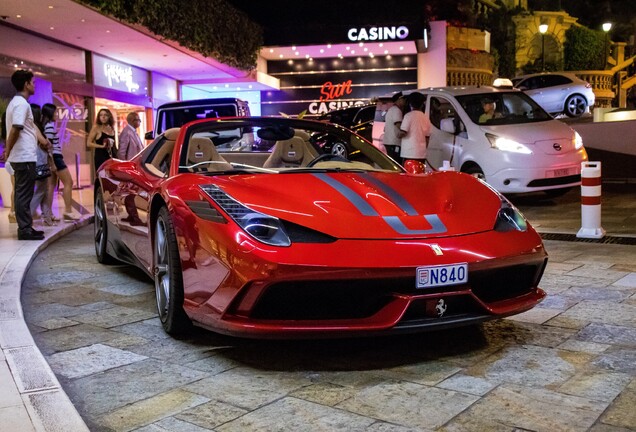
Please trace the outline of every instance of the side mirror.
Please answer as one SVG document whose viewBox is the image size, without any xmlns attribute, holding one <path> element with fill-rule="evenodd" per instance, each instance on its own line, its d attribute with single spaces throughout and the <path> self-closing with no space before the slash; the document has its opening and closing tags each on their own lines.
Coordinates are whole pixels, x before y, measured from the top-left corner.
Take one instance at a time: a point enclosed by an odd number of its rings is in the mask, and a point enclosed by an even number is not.
<svg viewBox="0 0 636 432">
<path fill-rule="evenodd" d="M 154 131 L 149 131 L 145 133 L 144 138 L 147 140 L 153 140 L 154 138 Z"/>
</svg>

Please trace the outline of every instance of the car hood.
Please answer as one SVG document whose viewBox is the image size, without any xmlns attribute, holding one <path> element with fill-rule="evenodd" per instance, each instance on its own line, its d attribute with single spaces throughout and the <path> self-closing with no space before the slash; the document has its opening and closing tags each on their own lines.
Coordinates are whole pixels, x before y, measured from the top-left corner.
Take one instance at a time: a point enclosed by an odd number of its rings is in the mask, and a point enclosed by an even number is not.
<svg viewBox="0 0 636 432">
<path fill-rule="evenodd" d="M 474 177 L 462 173 L 444 172 L 422 175 L 374 172 L 317 172 L 313 173 L 299 173 L 244 175 L 215 177 L 210 180 L 236 200 L 250 208 L 337 238 L 374 239 L 425 238 L 463 235 L 492 230 L 502 201 L 499 196 Z"/>
<path fill-rule="evenodd" d="M 549 121 L 534 123 L 525 123 L 510 125 L 502 125 L 482 126 L 481 129 L 485 132 L 510 139 L 529 146 L 534 152 L 539 151 L 546 154 L 561 154 L 571 151 L 576 151 L 574 140 L 574 132 L 568 125 L 556 120 L 549 120 Z"/>
</svg>

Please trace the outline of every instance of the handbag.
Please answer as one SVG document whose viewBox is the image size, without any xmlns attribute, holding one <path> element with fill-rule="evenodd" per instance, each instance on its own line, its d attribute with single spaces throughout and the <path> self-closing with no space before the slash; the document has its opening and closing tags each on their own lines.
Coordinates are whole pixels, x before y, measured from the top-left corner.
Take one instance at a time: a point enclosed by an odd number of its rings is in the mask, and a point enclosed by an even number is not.
<svg viewBox="0 0 636 432">
<path fill-rule="evenodd" d="M 51 176 L 51 169 L 49 164 L 47 163 L 48 164 L 38 165 L 36 167 L 36 180 L 43 180 Z"/>
</svg>

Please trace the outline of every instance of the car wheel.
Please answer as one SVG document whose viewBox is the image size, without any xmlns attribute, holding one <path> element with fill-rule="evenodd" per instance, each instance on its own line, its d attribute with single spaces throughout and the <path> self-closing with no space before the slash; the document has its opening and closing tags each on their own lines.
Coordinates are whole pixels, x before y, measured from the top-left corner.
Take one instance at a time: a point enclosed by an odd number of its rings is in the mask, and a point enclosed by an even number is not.
<svg viewBox="0 0 636 432">
<path fill-rule="evenodd" d="M 584 96 L 578 95 L 573 95 L 568 97 L 565 103 L 565 114 L 570 117 L 580 117 L 585 111 L 587 107 L 587 102 Z"/>
<path fill-rule="evenodd" d="M 347 150 L 345 145 L 341 142 L 337 142 L 332 146 L 331 153 L 332 154 L 340 156 L 341 156 L 346 158 L 347 154 Z"/>
<path fill-rule="evenodd" d="M 108 236 L 108 229 L 103 194 L 101 188 L 98 188 L 95 193 L 94 206 L 94 233 L 95 249 L 97 260 L 102 264 L 109 264 L 115 261 L 107 252 Z"/>
<path fill-rule="evenodd" d="M 159 213 L 155 225 L 153 251 L 153 267 L 158 315 L 164 329 L 168 334 L 177 335 L 183 333 L 192 325 L 183 308 L 183 284 L 180 261 L 174 228 L 167 208 L 163 207 Z"/>
<path fill-rule="evenodd" d="M 461 171 L 467 174 L 473 175 L 475 177 L 481 180 L 485 181 L 485 176 L 481 168 L 477 165 L 472 165 Z"/>
</svg>

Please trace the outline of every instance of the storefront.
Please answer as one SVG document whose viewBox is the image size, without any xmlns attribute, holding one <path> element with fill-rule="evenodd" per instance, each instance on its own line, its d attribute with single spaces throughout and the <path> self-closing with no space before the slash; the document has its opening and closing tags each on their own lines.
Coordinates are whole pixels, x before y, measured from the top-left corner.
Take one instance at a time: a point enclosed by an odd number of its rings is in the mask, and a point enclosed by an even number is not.
<svg viewBox="0 0 636 432">
<path fill-rule="evenodd" d="M 95 120 L 95 113 L 102 108 L 110 109 L 116 121 L 114 126 L 117 136 L 126 124 L 126 115 L 131 112 L 138 113 L 142 121 L 138 132 L 143 141 L 144 132 L 153 128 L 153 108 L 163 103 L 178 100 L 177 81 L 160 74 L 47 39 L 10 27 L 2 26 L 2 36 L 0 43 L 0 96 L 2 103 L 0 110 L 4 111 L 4 107 L 16 92 L 9 80 L 14 71 L 21 68 L 33 71 L 36 79 L 36 93 L 29 101 L 37 104 L 52 103 L 57 106 L 56 124 L 65 160 L 77 185 L 84 186 L 91 184 L 94 168 L 92 164 L 92 154 L 86 145 L 86 138 Z M 40 54 L 44 48 L 50 55 L 46 63 L 28 48 L 36 45 Z"/>
</svg>

